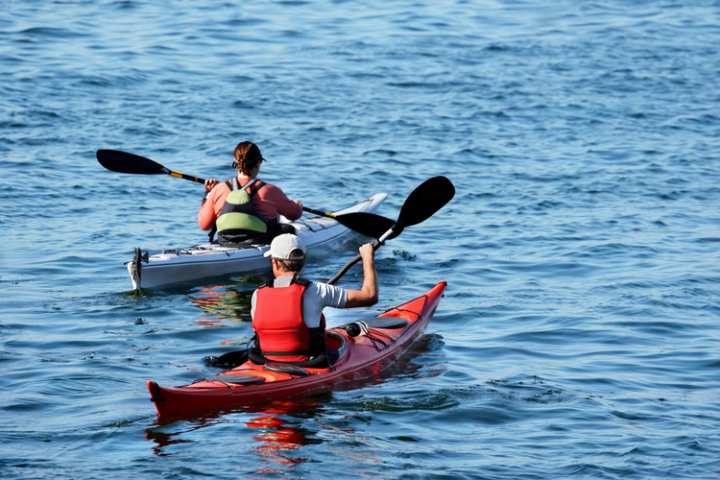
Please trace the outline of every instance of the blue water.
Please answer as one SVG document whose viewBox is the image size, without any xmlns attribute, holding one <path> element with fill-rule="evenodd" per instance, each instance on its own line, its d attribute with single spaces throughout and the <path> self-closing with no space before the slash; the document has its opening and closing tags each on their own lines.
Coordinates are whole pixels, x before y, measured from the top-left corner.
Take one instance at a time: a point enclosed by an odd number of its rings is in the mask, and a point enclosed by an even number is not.
<svg viewBox="0 0 720 480">
<path fill-rule="evenodd" d="M 720 70 L 720 4 L 716 1 L 406 1 L 149 2 L 105 1 L 6 1 L 0 11 L 0 219 L 4 248 L 0 253 L 0 473 L 3 478 L 316 478 L 631 479 L 720 478 Z M 239 278 L 133 295 L 123 265 L 135 248 L 183 247 L 203 240 L 194 220 L 202 192 L 196 184 L 164 176 L 113 175 L 96 164 L 95 149 L 114 148 L 139 153 L 190 175 L 229 176 L 232 147 L 245 138 L 258 142 L 267 160 L 262 175 L 311 207 L 333 210 L 379 190 L 391 194 L 379 213 L 394 218 L 408 193 L 430 175 L 448 175 L 458 190 L 453 201 L 425 223 L 409 229 L 378 252 L 382 308 L 416 295 L 444 278 L 449 290 L 425 336 L 385 382 L 331 394 L 294 411 L 242 412 L 159 425 L 143 383 L 150 377 L 171 386 L 214 374 L 201 358 L 228 348 L 223 342 L 248 336 L 247 303 L 254 281 Z M 350 249 L 309 267 L 307 276 L 327 279 L 354 254 Z M 356 270 L 342 282 L 350 287 L 360 281 Z"/>
</svg>

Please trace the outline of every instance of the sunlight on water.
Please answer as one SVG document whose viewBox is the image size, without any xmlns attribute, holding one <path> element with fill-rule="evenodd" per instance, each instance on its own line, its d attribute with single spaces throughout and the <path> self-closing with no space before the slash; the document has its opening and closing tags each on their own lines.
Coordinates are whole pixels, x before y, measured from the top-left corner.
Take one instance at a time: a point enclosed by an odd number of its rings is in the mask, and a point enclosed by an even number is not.
<svg viewBox="0 0 720 480">
<path fill-rule="evenodd" d="M 6 247 L 0 255 L 0 362 L 4 367 L 1 388 L 0 468 L 3 478 L 329 478 L 341 474 L 356 478 L 708 478 L 720 477 L 720 356 L 719 178 L 720 98 L 717 93 L 717 2 L 449 2 L 424 4 L 415 2 L 145 2 L 106 0 L 98 2 L 9 2 L 0 12 L 0 215 Z M 122 175 L 102 169 L 94 157 L 100 147 L 138 153 L 191 176 L 229 177 L 233 146 L 244 138 L 258 142 L 266 159 L 261 176 L 312 208 L 334 211 L 378 191 L 390 194 L 377 213 L 395 220 L 408 194 L 427 177 L 446 175 L 458 190 L 453 200 L 433 217 L 405 231 L 377 253 L 382 310 L 420 294 L 442 279 L 449 287 L 424 337 L 381 381 L 335 392 L 297 405 L 160 423 L 144 387 L 147 379 L 174 386 L 216 375 L 202 358 L 234 349 L 250 337 L 249 296 L 263 275 L 236 275 L 133 294 L 124 264 L 138 247 L 155 250 L 186 247 L 206 240 L 195 222 L 203 188 L 165 175 Z M 357 252 L 351 241 L 308 266 L 306 276 L 326 280 Z M 334 325 L 376 312 L 328 312 Z M 360 270 L 351 270 L 341 283 L 359 285 Z"/>
</svg>

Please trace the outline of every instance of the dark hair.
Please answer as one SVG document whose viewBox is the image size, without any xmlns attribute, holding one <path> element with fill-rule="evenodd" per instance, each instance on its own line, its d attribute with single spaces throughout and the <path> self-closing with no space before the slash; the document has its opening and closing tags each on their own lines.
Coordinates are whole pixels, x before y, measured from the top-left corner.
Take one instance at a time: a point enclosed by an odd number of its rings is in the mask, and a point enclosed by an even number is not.
<svg viewBox="0 0 720 480">
<path fill-rule="evenodd" d="M 300 272 L 304 266 L 305 260 L 305 256 L 302 250 L 296 249 L 290 253 L 290 259 L 276 259 L 280 264 L 282 269 L 286 271 L 295 272 Z"/>
<path fill-rule="evenodd" d="M 241 170 L 242 173 L 249 175 L 250 171 L 259 165 L 263 159 L 260 149 L 256 144 L 248 141 L 243 141 L 236 146 L 234 152 L 234 157 L 235 161 L 233 165 Z"/>
</svg>

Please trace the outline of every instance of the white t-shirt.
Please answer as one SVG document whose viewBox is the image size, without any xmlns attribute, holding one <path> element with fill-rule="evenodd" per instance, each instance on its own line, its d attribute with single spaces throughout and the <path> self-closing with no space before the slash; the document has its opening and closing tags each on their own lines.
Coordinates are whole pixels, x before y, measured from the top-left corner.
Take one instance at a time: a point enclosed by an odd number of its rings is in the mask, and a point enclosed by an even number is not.
<svg viewBox="0 0 720 480">
<path fill-rule="evenodd" d="M 347 291 L 343 288 L 325 283 L 312 281 L 306 288 L 303 295 L 303 318 L 308 328 L 315 328 L 320 326 L 320 320 L 322 311 L 324 307 L 344 308 L 347 301 Z M 286 287 L 291 284 L 292 276 L 284 276 L 275 279 L 273 283 L 274 287 Z M 251 297 L 251 317 L 254 318 L 256 299 L 256 290 Z"/>
</svg>

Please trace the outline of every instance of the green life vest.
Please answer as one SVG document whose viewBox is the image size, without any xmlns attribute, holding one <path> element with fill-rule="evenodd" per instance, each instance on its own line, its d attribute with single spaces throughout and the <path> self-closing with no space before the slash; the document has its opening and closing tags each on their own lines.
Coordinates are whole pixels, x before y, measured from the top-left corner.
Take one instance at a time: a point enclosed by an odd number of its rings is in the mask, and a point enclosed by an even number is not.
<svg viewBox="0 0 720 480">
<path fill-rule="evenodd" d="M 264 235 L 268 233 L 268 224 L 255 210 L 252 204 L 252 197 L 266 184 L 262 181 L 254 179 L 249 182 L 243 187 L 239 186 L 235 177 L 230 185 L 231 191 L 226 198 L 221 212 L 216 221 L 217 232 L 219 240 L 227 242 L 237 242 Z"/>
</svg>

